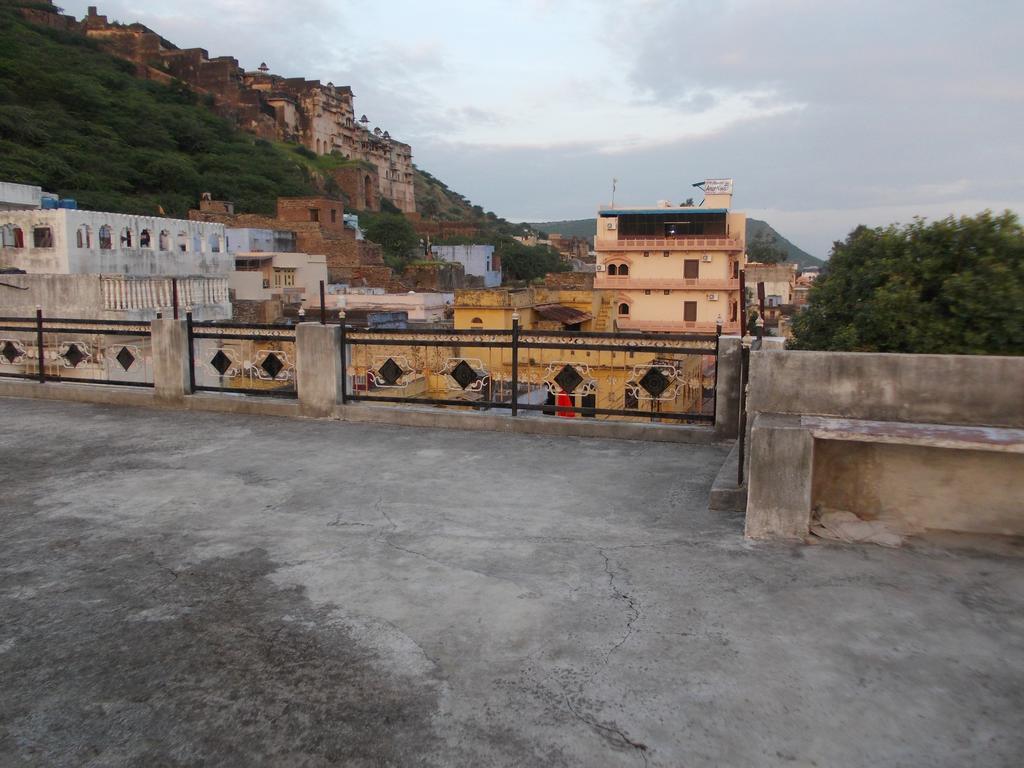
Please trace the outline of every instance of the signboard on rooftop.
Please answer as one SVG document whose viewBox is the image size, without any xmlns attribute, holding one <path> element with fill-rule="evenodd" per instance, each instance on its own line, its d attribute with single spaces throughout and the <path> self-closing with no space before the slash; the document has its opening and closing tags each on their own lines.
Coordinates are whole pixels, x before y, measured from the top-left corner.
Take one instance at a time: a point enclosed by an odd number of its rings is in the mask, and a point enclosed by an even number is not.
<svg viewBox="0 0 1024 768">
<path fill-rule="evenodd" d="M 704 183 L 703 189 L 704 195 L 733 194 L 733 179 L 706 179 Z"/>
</svg>

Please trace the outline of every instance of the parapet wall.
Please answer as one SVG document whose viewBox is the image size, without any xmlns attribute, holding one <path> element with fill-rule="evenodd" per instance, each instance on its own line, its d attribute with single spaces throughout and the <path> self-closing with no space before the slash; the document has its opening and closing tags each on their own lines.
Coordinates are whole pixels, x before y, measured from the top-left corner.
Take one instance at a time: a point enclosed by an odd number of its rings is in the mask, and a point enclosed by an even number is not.
<svg viewBox="0 0 1024 768">
<path fill-rule="evenodd" d="M 562 272 L 558 273 L 549 273 L 544 276 L 544 287 L 554 289 L 585 290 L 592 290 L 594 286 L 595 273 L 591 272 Z"/>
<path fill-rule="evenodd" d="M 752 538 L 807 537 L 813 516 L 833 509 L 854 514 L 862 520 L 880 521 L 892 530 L 906 534 L 937 531 L 1024 536 L 1024 360 L 1020 357 L 842 353 L 832 352 L 762 351 L 751 353 L 748 406 L 750 433 L 746 534 Z"/>
<path fill-rule="evenodd" d="M 1024 427 L 1024 357 L 895 354 L 787 351 L 783 352 L 756 352 L 751 354 L 749 412 L 828 416 L 869 420 L 1012 427 Z"/>
</svg>

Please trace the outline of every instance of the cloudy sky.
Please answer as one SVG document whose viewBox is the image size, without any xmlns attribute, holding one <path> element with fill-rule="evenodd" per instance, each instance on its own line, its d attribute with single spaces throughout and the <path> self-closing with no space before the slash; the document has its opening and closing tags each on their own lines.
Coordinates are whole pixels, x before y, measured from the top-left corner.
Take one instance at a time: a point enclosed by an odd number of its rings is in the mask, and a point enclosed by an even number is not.
<svg viewBox="0 0 1024 768">
<path fill-rule="evenodd" d="M 416 163 L 484 207 L 514 221 L 591 217 L 611 196 L 611 179 L 618 178 L 617 204 L 648 204 L 663 198 L 679 202 L 694 193 L 689 184 L 711 176 L 736 178 L 735 207 L 768 221 L 797 244 L 821 257 L 854 226 L 1008 208 L 1024 213 L 1024 56 L 1020 44 L 1024 5 L 1018 0 L 699 0 L 433 0 L 429 2 L 294 0 L 145 0 L 62 2 L 67 12 L 80 17 L 90 2 L 118 21 L 141 21 L 182 47 L 203 46 L 213 55 L 233 55 L 249 70 L 265 61 L 275 73 L 352 85 L 358 113 L 412 145 Z"/>
</svg>

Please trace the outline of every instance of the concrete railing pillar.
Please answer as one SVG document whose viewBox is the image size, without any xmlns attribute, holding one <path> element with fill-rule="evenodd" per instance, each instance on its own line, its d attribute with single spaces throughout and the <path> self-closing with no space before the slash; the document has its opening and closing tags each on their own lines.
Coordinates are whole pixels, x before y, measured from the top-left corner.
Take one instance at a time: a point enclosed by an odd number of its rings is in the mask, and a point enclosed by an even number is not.
<svg viewBox="0 0 1024 768">
<path fill-rule="evenodd" d="M 296 372 L 300 409 L 305 416 L 329 416 L 340 402 L 342 389 L 341 350 L 340 346 L 341 330 L 339 325 L 325 325 L 310 322 L 299 324 L 296 329 Z"/>
<path fill-rule="evenodd" d="M 802 538 L 808 536 L 812 510 L 812 476 L 814 441 L 809 430 L 802 427 L 798 416 L 782 416 L 774 414 L 756 414 L 750 431 L 749 470 L 745 533 L 748 538 Z"/>
<path fill-rule="evenodd" d="M 741 353 L 741 339 L 737 336 L 722 336 L 719 340 L 719 348 L 716 398 L 715 431 L 716 439 L 734 439 L 738 437 L 739 426 L 740 375 Z"/>
<path fill-rule="evenodd" d="M 156 397 L 161 400 L 174 401 L 183 399 L 185 395 L 191 394 L 189 366 L 189 355 L 187 325 L 185 319 L 159 318 L 151 322 L 154 384 Z"/>
</svg>

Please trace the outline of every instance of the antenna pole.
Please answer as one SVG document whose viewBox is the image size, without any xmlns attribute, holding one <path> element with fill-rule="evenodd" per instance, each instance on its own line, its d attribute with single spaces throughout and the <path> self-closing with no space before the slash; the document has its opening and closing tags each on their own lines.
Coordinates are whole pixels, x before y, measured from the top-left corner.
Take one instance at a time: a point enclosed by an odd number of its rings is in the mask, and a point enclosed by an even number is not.
<svg viewBox="0 0 1024 768">
<path fill-rule="evenodd" d="M 612 196 L 611 205 L 613 209 L 615 205 L 615 198 L 617 182 L 617 178 L 613 178 L 612 191 Z"/>
</svg>

